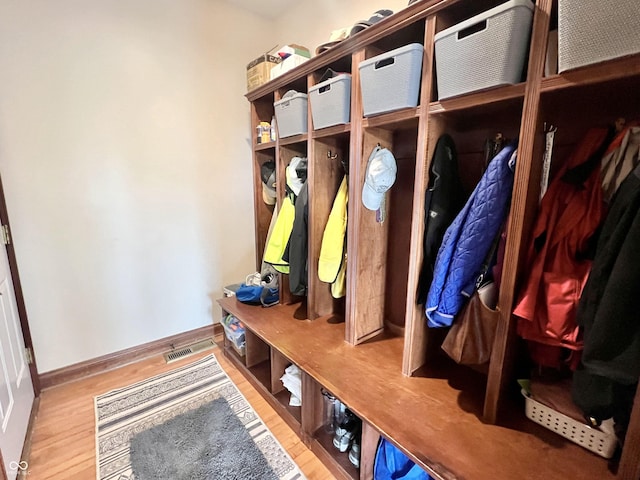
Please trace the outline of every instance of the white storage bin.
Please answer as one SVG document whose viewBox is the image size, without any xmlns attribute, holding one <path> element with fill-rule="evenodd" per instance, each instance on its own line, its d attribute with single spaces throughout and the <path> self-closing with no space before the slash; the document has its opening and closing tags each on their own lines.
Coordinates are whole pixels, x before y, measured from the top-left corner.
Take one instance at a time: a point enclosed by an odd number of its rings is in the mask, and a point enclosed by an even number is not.
<svg viewBox="0 0 640 480">
<path fill-rule="evenodd" d="M 418 103 L 423 55 L 423 45 L 415 43 L 396 49 L 361 62 L 359 68 L 361 79 L 361 88 L 364 116 L 368 116 L 409 107 L 416 107 Z"/>
<path fill-rule="evenodd" d="M 640 52 L 640 5 L 638 0 L 617 0 L 613 3 L 600 0 L 559 0 L 558 24 L 559 22 L 559 52 L 558 59 L 560 72 L 586 65 Z"/>
<path fill-rule="evenodd" d="M 275 114 L 279 137 L 282 138 L 300 134 L 307 133 L 308 129 L 308 122 L 307 118 L 308 112 L 308 94 L 290 91 L 284 95 L 282 99 L 274 103 Z"/>
<path fill-rule="evenodd" d="M 350 119 L 350 108 L 351 74 L 341 74 L 317 84 L 309 89 L 309 100 L 311 103 L 311 109 L 314 129 L 320 129 L 335 125 L 349 123 Z"/>
<path fill-rule="evenodd" d="M 553 409 L 534 399 L 532 395 L 524 390 L 520 390 L 526 400 L 525 405 L 525 415 L 531 420 L 581 446 L 603 457 L 608 459 L 612 457 L 615 451 L 617 444 L 617 438 L 613 435 L 607 433 L 578 421 Z"/>
<path fill-rule="evenodd" d="M 511 0 L 505 3 L 440 32 L 435 37 L 436 74 L 439 100 L 473 91 L 501 85 L 519 83 L 522 79 L 523 68 L 527 55 L 533 15 L 533 5 L 530 0 Z"/>
</svg>

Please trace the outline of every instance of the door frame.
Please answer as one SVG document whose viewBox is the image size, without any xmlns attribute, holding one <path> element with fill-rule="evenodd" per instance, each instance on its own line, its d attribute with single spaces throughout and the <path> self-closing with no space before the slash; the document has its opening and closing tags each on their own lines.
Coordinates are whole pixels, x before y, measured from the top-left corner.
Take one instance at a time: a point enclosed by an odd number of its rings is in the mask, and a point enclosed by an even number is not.
<svg viewBox="0 0 640 480">
<path fill-rule="evenodd" d="M 5 245 L 12 279 L 13 288 L 16 299 L 19 319 L 23 336 L 25 347 L 30 349 L 32 355 L 32 360 L 29 366 L 35 397 L 39 397 L 41 390 L 34 349 L 22 289 L 19 275 L 11 230 L 1 174 L 0 175 L 0 224 L 7 226 L 10 241 L 8 245 Z"/>
</svg>

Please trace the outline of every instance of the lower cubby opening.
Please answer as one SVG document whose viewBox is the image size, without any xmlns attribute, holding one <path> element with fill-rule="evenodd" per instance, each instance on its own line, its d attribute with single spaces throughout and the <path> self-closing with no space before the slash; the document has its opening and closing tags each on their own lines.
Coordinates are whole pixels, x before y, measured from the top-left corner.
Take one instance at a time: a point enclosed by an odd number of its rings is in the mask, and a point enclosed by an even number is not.
<svg viewBox="0 0 640 480">
<path fill-rule="evenodd" d="M 292 385 L 298 385 L 295 374 L 288 373 L 286 369 L 295 364 L 277 350 L 273 348 L 271 350 L 271 360 L 270 364 L 271 372 L 271 381 L 270 390 L 272 394 L 277 401 L 292 418 L 299 427 L 302 416 L 302 406 L 296 405 L 291 405 L 292 393 L 286 385 L 295 389 Z M 300 386 L 299 400 L 303 399 L 302 384 L 302 379 L 299 378 Z M 289 378 L 283 381 L 286 374 Z"/>
<path fill-rule="evenodd" d="M 225 339 L 224 347 L 225 351 L 226 354 L 232 358 L 235 362 L 240 364 L 244 366 L 245 364 L 245 356 L 239 354 L 233 347 L 228 339 Z"/>
<path fill-rule="evenodd" d="M 249 372 L 254 376 L 257 381 L 267 389 L 269 389 L 271 384 L 271 368 L 269 360 L 266 360 L 258 364 L 248 368 Z"/>
<path fill-rule="evenodd" d="M 319 446 L 324 450 L 343 471 L 348 477 L 355 479 L 360 479 L 360 469 L 354 466 L 349 459 L 349 450 L 343 453 L 336 448 L 333 443 L 335 432 L 327 432 L 323 425 L 313 433 L 313 439 L 317 441 Z"/>
<path fill-rule="evenodd" d="M 246 352 L 244 364 L 248 371 L 255 380 L 256 385 L 262 387 L 268 392 L 270 391 L 271 383 L 270 347 L 270 346 L 259 337 L 251 330 L 245 328 L 245 348 Z"/>
<path fill-rule="evenodd" d="M 301 406 L 293 406 L 289 404 L 291 395 L 287 390 L 283 390 L 274 394 L 275 399 L 280 403 L 291 416 L 295 419 L 297 423 L 301 423 L 301 415 L 302 410 Z"/>
<path fill-rule="evenodd" d="M 245 333 L 244 327 L 238 319 L 232 315 L 230 315 L 225 312 L 219 324 L 223 327 L 223 332 L 224 340 L 223 344 L 225 349 L 229 351 L 237 361 L 243 365 L 245 365 L 246 348 Z"/>
<path fill-rule="evenodd" d="M 360 465 L 369 465 L 372 453 L 370 448 L 363 446 L 364 437 L 369 438 L 370 429 L 360 418 L 335 396 L 309 375 L 302 372 L 304 401 L 308 403 L 304 406 L 302 423 L 303 429 L 311 439 L 310 445 L 315 454 L 329 467 L 337 478 L 348 479 L 371 478 L 371 475 L 362 474 Z"/>
</svg>

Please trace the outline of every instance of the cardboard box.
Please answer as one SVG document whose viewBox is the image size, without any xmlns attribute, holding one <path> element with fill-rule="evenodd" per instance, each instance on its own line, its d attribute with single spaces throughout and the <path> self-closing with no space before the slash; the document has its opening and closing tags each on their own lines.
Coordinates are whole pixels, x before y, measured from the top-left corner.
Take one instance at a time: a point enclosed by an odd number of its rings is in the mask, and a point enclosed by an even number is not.
<svg viewBox="0 0 640 480">
<path fill-rule="evenodd" d="M 269 81 L 271 77 L 270 76 L 271 69 L 276 65 L 277 65 L 281 62 L 281 58 L 278 55 L 264 54 L 247 64 L 247 91 L 250 91 Z"/>
</svg>

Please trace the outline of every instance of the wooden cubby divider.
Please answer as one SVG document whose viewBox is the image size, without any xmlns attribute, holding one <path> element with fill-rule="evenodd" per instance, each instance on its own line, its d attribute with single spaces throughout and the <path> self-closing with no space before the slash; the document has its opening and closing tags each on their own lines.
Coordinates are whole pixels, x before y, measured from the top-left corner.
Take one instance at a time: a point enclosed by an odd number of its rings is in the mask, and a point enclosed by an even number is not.
<svg viewBox="0 0 640 480">
<path fill-rule="evenodd" d="M 320 281 L 318 277 L 318 264 L 325 226 L 333 205 L 334 198 L 346 173 L 342 162 L 348 162 L 350 137 L 348 133 L 314 139 L 310 142 L 309 155 L 309 197 L 314 199 L 309 205 L 309 244 L 308 267 L 309 284 L 308 299 L 308 314 L 310 320 L 333 313 L 340 316 L 344 319 L 344 300 L 337 300 L 332 297 L 329 284 Z"/>
<path fill-rule="evenodd" d="M 516 340 L 515 329 L 515 322 L 511 313 L 513 309 L 517 274 L 523 264 L 527 245 L 525 233 L 531 231 L 537 207 L 537 198 L 539 194 L 540 162 L 533 162 L 534 149 L 537 141 L 536 126 L 540 123 L 539 112 L 539 96 L 541 79 L 543 75 L 552 4 L 552 0 L 538 0 L 533 23 L 528 69 L 528 79 L 526 87 L 518 148 L 518 158 L 516 168 L 510 215 L 507 227 L 507 244 L 505 250 L 504 265 L 513 265 L 517 268 L 504 269 L 501 285 L 498 306 L 501 313 L 489 371 L 489 381 L 485 399 L 484 417 L 490 422 L 495 423 L 506 386 L 506 381 L 512 381 L 514 349 Z"/>
<path fill-rule="evenodd" d="M 375 448 L 383 435 L 437 479 L 533 478 L 640 479 L 640 392 L 636 401 L 617 473 L 602 459 L 526 419 L 515 377 L 522 345 L 516 334 L 516 319 L 511 315 L 526 268 L 525 256 L 538 209 L 545 123 L 559 127 L 551 168 L 552 176 L 589 126 L 623 117 L 636 119 L 640 102 L 640 53 L 545 78 L 544 71 L 549 30 L 554 26 L 558 0 L 536 0 L 526 75 L 522 82 L 439 100 L 435 69 L 435 34 L 500 3 L 504 0 L 425 0 L 415 3 L 278 78 L 248 93 L 253 139 L 258 122 L 272 119 L 274 102 L 291 89 L 308 92 L 327 68 L 352 73 L 350 123 L 315 130 L 309 107 L 307 133 L 252 146 L 256 244 L 256 265 L 259 270 L 273 208 L 262 202 L 260 166 L 269 159 L 276 162 L 278 204 L 285 196 L 285 169 L 293 156 L 308 157 L 309 218 L 308 291 L 305 299 L 290 295 L 287 275 L 281 275 L 280 305 L 267 309 L 244 306 L 231 299 L 221 300 L 222 309 L 236 315 L 247 327 L 246 357 L 241 357 L 227 344 L 225 351 L 339 479 L 372 479 Z M 477 369 L 457 365 L 440 350 L 446 329 L 427 329 L 424 306 L 416 304 L 416 288 L 423 257 L 425 191 L 429 182 L 429 168 L 437 140 L 447 132 L 456 143 L 463 187 L 470 194 L 483 173 L 483 141 L 498 133 L 519 142 L 498 305 L 500 318 L 490 363 Z M 364 118 L 360 84 L 359 62 L 415 41 L 425 45 L 418 106 Z M 341 301 L 331 297 L 329 286 L 316 278 L 323 231 L 344 172 L 341 162 L 348 161 L 347 294 Z M 360 472 L 335 453 L 328 434 L 322 434 L 323 387 L 342 398 L 364 421 Z M 397 181 L 388 194 L 384 222 L 361 204 L 361 194 L 369 155 L 376 145 L 392 150 L 398 165 Z M 291 410 L 279 379 L 286 366 L 294 362 L 302 369 L 303 407 Z"/>
<path fill-rule="evenodd" d="M 271 348 L 271 393 L 276 394 L 284 390 L 285 388 L 280 380 L 280 378 L 283 374 L 285 370 L 291 363 L 290 361 L 276 350 Z"/>
<path fill-rule="evenodd" d="M 428 167 L 433 151 L 428 151 L 436 143 L 429 139 L 434 130 L 429 128 L 429 111 L 426 107 L 432 95 L 434 77 L 433 68 L 435 63 L 434 54 L 434 37 L 436 29 L 436 18 L 433 16 L 426 19 L 424 43 L 425 48 L 423 57 L 420 100 L 421 108 L 419 118 L 416 157 L 416 167 L 413 191 L 413 208 L 411 221 L 410 248 L 407 280 L 408 284 L 407 290 L 405 316 L 405 329 L 403 359 L 403 374 L 410 376 L 425 363 L 428 341 L 428 331 L 422 306 L 417 305 L 416 290 L 423 260 L 423 253 L 422 240 L 424 233 L 424 219 L 425 191 L 428 184 Z"/>
<path fill-rule="evenodd" d="M 347 244 L 348 259 L 347 268 L 347 286 L 345 316 L 345 340 L 352 345 L 357 343 L 357 335 L 356 326 L 353 320 L 359 312 L 354 292 L 358 291 L 359 273 L 354 267 L 354 256 L 352 252 L 358 251 L 359 247 L 358 239 L 353 232 L 354 228 L 361 223 L 361 215 L 362 209 L 355 206 L 358 193 L 362 187 L 361 182 L 365 172 L 362 166 L 363 147 L 362 143 L 363 127 L 361 120 L 363 113 L 362 99 L 359 86 L 360 80 L 359 63 L 365 60 L 365 50 L 361 48 L 353 52 L 352 57 L 351 103 L 350 107 L 351 117 L 351 137 L 349 155 L 349 196 L 348 211 Z"/>
</svg>

